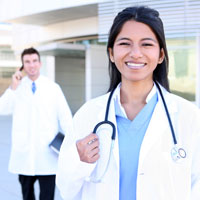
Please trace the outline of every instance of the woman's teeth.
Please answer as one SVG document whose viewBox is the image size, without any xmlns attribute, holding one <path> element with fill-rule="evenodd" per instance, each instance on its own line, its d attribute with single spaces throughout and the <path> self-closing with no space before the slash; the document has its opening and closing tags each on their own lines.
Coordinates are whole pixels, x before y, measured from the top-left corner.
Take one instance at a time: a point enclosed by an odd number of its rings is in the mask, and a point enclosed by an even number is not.
<svg viewBox="0 0 200 200">
<path fill-rule="evenodd" d="M 126 63 L 129 68 L 139 69 L 145 66 L 145 63 L 132 63 L 128 62 Z"/>
</svg>

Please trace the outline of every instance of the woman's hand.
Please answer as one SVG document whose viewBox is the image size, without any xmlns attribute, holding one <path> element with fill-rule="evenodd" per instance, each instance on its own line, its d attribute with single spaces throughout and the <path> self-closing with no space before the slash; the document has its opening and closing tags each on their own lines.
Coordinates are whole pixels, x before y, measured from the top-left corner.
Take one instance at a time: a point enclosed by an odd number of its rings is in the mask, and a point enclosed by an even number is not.
<svg viewBox="0 0 200 200">
<path fill-rule="evenodd" d="M 99 143 L 98 136 L 95 134 L 91 133 L 91 134 L 82 139 L 77 141 L 76 144 L 79 155 L 81 161 L 88 163 L 92 163 L 96 162 L 99 158 L 100 157 L 99 152 Z"/>
</svg>

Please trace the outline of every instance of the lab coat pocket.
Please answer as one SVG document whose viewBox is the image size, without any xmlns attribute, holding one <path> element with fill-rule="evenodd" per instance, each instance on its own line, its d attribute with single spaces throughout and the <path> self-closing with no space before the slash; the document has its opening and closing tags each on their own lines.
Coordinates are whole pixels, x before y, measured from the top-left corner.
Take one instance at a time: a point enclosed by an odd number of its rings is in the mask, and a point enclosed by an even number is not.
<svg viewBox="0 0 200 200">
<path fill-rule="evenodd" d="M 162 152 L 162 158 L 160 162 L 160 173 L 161 183 L 164 179 L 166 183 L 164 187 L 165 188 L 161 188 L 162 194 L 169 196 L 169 194 L 174 194 L 168 199 L 172 199 L 176 197 L 175 199 L 189 199 L 190 193 L 189 193 L 191 186 L 191 171 L 189 162 L 188 158 L 181 158 L 178 162 L 174 161 L 171 155 L 172 154 L 168 152 L 164 152 L 163 154 Z"/>
<path fill-rule="evenodd" d="M 16 151 L 20 151 L 22 152 L 27 151 L 27 150 L 29 147 L 29 139 L 31 138 L 29 138 L 27 133 L 23 131 L 17 131 L 13 133 L 12 138 L 12 145 L 13 149 L 18 150 Z"/>
<path fill-rule="evenodd" d="M 172 174 L 177 174 L 181 173 L 181 174 L 186 172 L 190 169 L 189 164 L 189 162 L 187 158 L 181 158 L 180 160 L 174 161 L 174 160 L 170 152 L 164 152 L 163 154 L 162 152 L 161 158 L 163 159 L 160 159 L 160 165 L 167 173 L 167 171 L 171 173 Z"/>
</svg>

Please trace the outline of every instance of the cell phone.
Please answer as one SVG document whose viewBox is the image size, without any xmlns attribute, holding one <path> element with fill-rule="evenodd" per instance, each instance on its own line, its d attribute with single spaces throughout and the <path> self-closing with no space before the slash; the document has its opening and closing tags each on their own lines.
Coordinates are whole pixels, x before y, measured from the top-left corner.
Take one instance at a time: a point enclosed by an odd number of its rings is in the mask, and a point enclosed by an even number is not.
<svg viewBox="0 0 200 200">
<path fill-rule="evenodd" d="M 24 67 L 23 65 L 22 65 L 19 70 L 20 71 L 22 71 Z"/>
</svg>

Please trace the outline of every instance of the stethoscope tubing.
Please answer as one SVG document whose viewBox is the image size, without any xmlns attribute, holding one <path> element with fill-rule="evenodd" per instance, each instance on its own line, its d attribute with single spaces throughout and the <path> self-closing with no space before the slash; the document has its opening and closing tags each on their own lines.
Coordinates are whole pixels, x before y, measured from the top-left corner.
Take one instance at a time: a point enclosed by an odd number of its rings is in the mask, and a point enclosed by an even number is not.
<svg viewBox="0 0 200 200">
<path fill-rule="evenodd" d="M 116 130 L 115 126 L 112 122 L 107 120 L 108 121 L 103 121 L 98 123 L 93 130 L 93 133 L 96 133 L 98 128 L 102 125 L 104 124 L 108 124 L 112 126 L 113 130 L 113 132 L 111 138 L 113 140 L 115 140 L 116 134 Z"/>
<path fill-rule="evenodd" d="M 165 100 L 160 87 L 158 83 L 155 81 L 155 83 L 157 87 L 161 97 L 165 110 L 169 124 L 171 131 L 173 139 L 174 144 L 176 145 L 177 143 L 177 141 L 174 130 L 172 123 L 171 118 L 169 114 L 169 113 Z"/>
<path fill-rule="evenodd" d="M 112 134 L 111 139 L 112 139 L 111 144 L 109 157 L 108 161 L 106 165 L 106 168 L 104 172 L 100 178 L 98 179 L 92 178 L 94 177 L 89 178 L 89 180 L 95 183 L 100 183 L 103 178 L 105 174 L 108 169 L 109 164 L 111 159 L 111 152 L 113 148 L 116 135 L 116 129 L 114 123 L 108 120 L 108 116 L 111 102 L 112 97 L 115 89 L 113 89 L 110 93 L 107 103 L 105 117 L 104 121 L 98 123 L 94 128 L 93 133 L 96 133 L 98 128 L 102 125 L 105 124 L 107 124 L 111 126 L 113 131 L 112 130 Z M 186 153 L 184 149 L 182 148 L 177 147 L 177 141 L 174 130 L 169 112 L 161 89 L 158 82 L 154 81 L 157 87 L 162 100 L 167 117 L 171 132 L 173 140 L 174 145 L 175 145 L 171 152 L 172 158 L 175 162 L 176 161 L 180 160 L 180 158 L 184 158 L 186 157 Z"/>
<path fill-rule="evenodd" d="M 100 122 L 94 127 L 93 132 L 94 133 L 96 133 L 98 128 L 102 125 L 104 124 L 108 124 L 112 126 L 113 130 L 112 136 L 112 140 L 115 140 L 116 136 L 116 129 L 114 124 L 112 123 L 114 122 L 109 121 L 108 118 L 109 111 L 112 97 L 115 90 L 114 88 L 110 93 L 107 103 L 105 117 L 104 121 Z M 171 131 L 174 144 L 175 146 L 177 143 L 177 141 L 174 130 L 171 119 L 166 103 L 162 92 L 160 87 L 158 83 L 155 80 L 155 83 L 157 87 L 162 100 L 167 117 L 170 128 Z"/>
<path fill-rule="evenodd" d="M 96 133 L 98 128 L 102 125 L 104 124 L 108 124 L 111 125 L 111 126 L 113 130 L 112 134 L 111 139 L 114 141 L 116 137 L 116 129 L 114 123 L 108 120 L 108 116 L 111 102 L 112 97 L 115 89 L 113 89 L 110 94 L 107 102 L 105 117 L 104 121 L 100 122 L 94 127 L 93 132 L 94 133 Z"/>
</svg>

